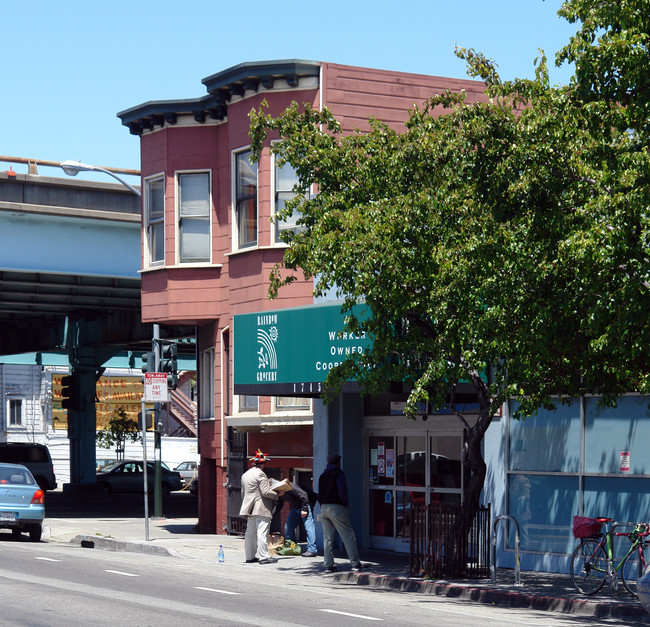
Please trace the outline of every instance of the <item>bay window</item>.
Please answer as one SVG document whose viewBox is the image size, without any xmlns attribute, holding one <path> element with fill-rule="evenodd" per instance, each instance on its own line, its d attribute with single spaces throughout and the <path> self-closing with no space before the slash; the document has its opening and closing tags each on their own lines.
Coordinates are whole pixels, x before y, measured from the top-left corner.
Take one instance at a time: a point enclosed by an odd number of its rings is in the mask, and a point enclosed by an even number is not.
<svg viewBox="0 0 650 627">
<path fill-rule="evenodd" d="M 235 199 L 234 203 L 236 238 L 237 248 L 243 248 L 257 245 L 257 164 L 250 162 L 251 151 L 235 153 L 234 160 L 235 182 Z"/>
<path fill-rule="evenodd" d="M 144 203 L 146 236 L 145 243 L 145 267 L 152 265 L 164 264 L 164 176 L 158 176 L 145 181 L 145 194 Z"/>
<path fill-rule="evenodd" d="M 178 173 L 178 257 L 180 263 L 209 262 L 211 245 L 210 214 L 211 201 L 210 188 L 210 174 L 206 172 Z"/>
</svg>

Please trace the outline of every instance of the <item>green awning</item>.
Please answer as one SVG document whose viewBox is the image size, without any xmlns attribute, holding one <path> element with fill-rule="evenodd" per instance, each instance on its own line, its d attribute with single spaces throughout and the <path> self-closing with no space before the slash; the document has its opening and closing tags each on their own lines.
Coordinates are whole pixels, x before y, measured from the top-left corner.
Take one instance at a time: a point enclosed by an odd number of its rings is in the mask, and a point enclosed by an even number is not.
<svg viewBox="0 0 650 627">
<path fill-rule="evenodd" d="M 329 303 L 236 315 L 233 322 L 234 336 L 234 394 L 281 396 L 319 396 L 323 389 L 322 385 L 330 370 L 344 361 L 348 356 L 365 352 L 372 345 L 365 333 L 351 334 L 345 331 L 345 317 L 341 310 L 342 302 Z M 354 306 L 353 314 L 360 319 L 368 317 L 369 311 L 364 304 Z"/>
</svg>

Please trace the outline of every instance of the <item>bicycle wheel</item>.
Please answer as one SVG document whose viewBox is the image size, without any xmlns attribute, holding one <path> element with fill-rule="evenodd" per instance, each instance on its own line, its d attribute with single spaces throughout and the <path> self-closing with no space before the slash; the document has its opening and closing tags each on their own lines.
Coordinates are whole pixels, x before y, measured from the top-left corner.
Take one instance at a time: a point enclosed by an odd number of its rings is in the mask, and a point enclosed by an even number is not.
<svg viewBox="0 0 650 627">
<path fill-rule="evenodd" d="M 570 572 L 573 583 L 578 590 L 584 594 L 591 595 L 599 591 L 604 585 L 607 572 L 607 559 L 604 549 L 600 546 L 598 541 L 588 539 L 582 541 L 574 551 L 572 555 L 570 566 Z"/>
<path fill-rule="evenodd" d="M 644 574 L 644 565 L 640 554 L 639 547 L 626 557 L 621 567 L 621 578 L 624 585 L 628 592 L 634 596 L 637 596 L 637 585 L 638 579 Z"/>
</svg>

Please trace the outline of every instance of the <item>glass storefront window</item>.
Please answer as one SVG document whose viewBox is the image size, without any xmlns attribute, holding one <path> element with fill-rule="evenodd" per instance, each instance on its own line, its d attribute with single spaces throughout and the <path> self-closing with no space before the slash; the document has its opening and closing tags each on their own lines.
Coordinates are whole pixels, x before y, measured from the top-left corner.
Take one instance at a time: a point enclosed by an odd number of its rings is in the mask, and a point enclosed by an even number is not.
<svg viewBox="0 0 650 627">
<path fill-rule="evenodd" d="M 387 537 L 393 537 L 394 533 L 394 494 L 392 489 L 374 490 L 370 492 L 370 514 L 369 519 L 371 527 L 369 531 L 371 535 Z"/>
<path fill-rule="evenodd" d="M 430 497 L 430 503 L 455 504 L 460 504 L 463 496 L 459 493 L 449 493 L 436 491 L 432 491 Z"/>
<path fill-rule="evenodd" d="M 650 510 L 650 478 L 606 477 L 586 477 L 584 481 L 584 515 L 591 517 L 603 516 L 613 518 L 617 521 L 625 521 L 636 522 L 647 521 Z"/>
<path fill-rule="evenodd" d="M 520 545 L 522 550 L 556 553 L 572 553 L 575 543 L 572 533 L 573 516 L 579 512 L 579 477 L 510 474 L 508 479 L 509 483 L 509 513 L 517 519 L 520 527 Z M 508 548 L 513 549 L 515 544 L 514 525 L 509 525 L 511 529 L 508 539 Z"/>
<path fill-rule="evenodd" d="M 560 472 L 578 472 L 580 456 L 580 402 L 576 401 L 570 406 L 558 404 L 555 411 L 540 411 L 534 416 L 519 420 L 510 419 L 509 423 L 510 433 L 510 451 L 509 470 L 519 470 Z M 514 412 L 517 408 L 517 403 L 512 403 L 510 411 Z"/>
<path fill-rule="evenodd" d="M 618 522 L 642 522 L 647 520 L 647 514 L 650 510 L 650 479 L 621 477 L 586 477 L 584 484 L 584 515 L 591 517 L 599 516 L 612 518 Z M 621 559 L 630 547 L 629 541 L 625 538 L 620 537 L 614 539 L 614 556 Z M 629 531 L 631 527 L 627 526 L 620 529 L 622 531 Z"/>
<path fill-rule="evenodd" d="M 373 437 L 369 437 L 369 485 L 394 485 L 395 477 L 395 453 L 394 438 L 390 436 Z"/>
<path fill-rule="evenodd" d="M 425 436 L 408 436 L 397 438 L 398 442 L 397 459 L 397 485 L 416 487 L 424 487 L 426 478 L 426 440 Z"/>
<path fill-rule="evenodd" d="M 430 441 L 430 486 L 436 488 L 461 490 L 462 486 L 462 470 L 460 440 L 459 436 L 431 436 Z"/>
<path fill-rule="evenodd" d="M 411 532 L 414 505 L 426 505 L 432 503 L 460 503 L 462 498 L 462 465 L 461 461 L 462 439 L 460 434 L 432 435 L 425 432 L 408 435 L 373 435 L 368 438 L 369 482 L 369 507 L 368 528 L 370 536 L 375 537 L 376 547 L 408 549 Z M 390 545 L 391 539 L 396 544 Z"/>
<path fill-rule="evenodd" d="M 650 410 L 648 397 L 625 397 L 619 399 L 616 408 L 600 407 L 597 398 L 589 398 L 585 400 L 585 416 L 586 420 L 585 431 L 585 472 L 589 473 L 632 474 L 650 474 L 650 457 L 647 453 L 647 444 L 650 440 Z M 624 463 L 629 465 L 627 470 L 622 471 L 621 468 Z"/>
</svg>

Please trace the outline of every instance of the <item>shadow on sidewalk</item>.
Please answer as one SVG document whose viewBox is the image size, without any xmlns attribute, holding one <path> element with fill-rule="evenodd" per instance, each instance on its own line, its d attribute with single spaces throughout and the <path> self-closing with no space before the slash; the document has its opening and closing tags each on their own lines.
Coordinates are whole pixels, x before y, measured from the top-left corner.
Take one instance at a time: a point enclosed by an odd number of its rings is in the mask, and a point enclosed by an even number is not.
<svg viewBox="0 0 650 627">
<path fill-rule="evenodd" d="M 61 491 L 51 491 L 46 493 L 46 517 L 53 518 L 144 518 L 144 498 L 142 494 L 114 494 L 84 495 L 66 494 Z M 162 498 L 162 513 L 165 518 L 198 518 L 198 501 L 197 497 L 186 492 L 175 492 Z M 149 494 L 149 516 L 153 513 L 154 501 L 153 496 Z"/>
</svg>

